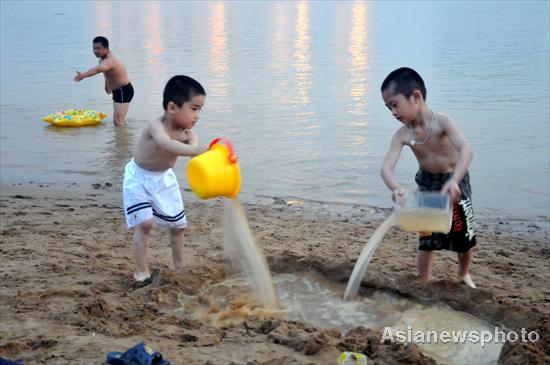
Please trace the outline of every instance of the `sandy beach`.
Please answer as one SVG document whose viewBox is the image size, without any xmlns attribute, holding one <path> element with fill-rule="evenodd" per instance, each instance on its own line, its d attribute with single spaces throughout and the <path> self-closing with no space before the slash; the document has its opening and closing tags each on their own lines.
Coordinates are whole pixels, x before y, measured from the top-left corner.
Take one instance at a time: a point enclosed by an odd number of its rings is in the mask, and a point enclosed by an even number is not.
<svg viewBox="0 0 550 365">
<path fill-rule="evenodd" d="M 341 351 L 359 351 L 367 354 L 374 364 L 437 364 L 422 353 L 415 344 L 380 343 L 381 333 L 367 325 L 343 333 L 333 328 L 319 328 L 303 322 L 287 320 L 283 316 L 257 312 L 222 325 L 189 314 L 182 310 L 182 298 L 194 298 L 194 303 L 208 305 L 208 299 L 199 295 L 204 288 L 232 275 L 234 270 L 224 256 L 222 215 L 223 203 L 219 200 L 197 201 L 190 192 L 184 192 L 189 225 L 186 244 L 188 263 L 183 273 L 171 271 L 171 256 L 167 234 L 156 228 L 151 244 L 150 265 L 156 271 L 151 284 L 137 286 L 132 277 L 134 267 L 130 248 L 132 233 L 126 229 L 120 203 L 120 186 L 108 184 L 52 186 L 24 183 L 1 187 L 1 221 L 2 237 L 0 356 L 33 364 L 103 364 L 108 351 L 122 351 L 145 339 L 175 364 L 333 364 Z M 456 310 L 467 312 L 494 325 L 511 330 L 536 330 L 542 335 L 537 343 L 505 343 L 500 356 L 499 364 L 544 364 L 550 361 L 549 315 L 550 311 L 550 257 L 547 222 L 479 220 L 478 246 L 474 257 L 472 275 L 479 289 L 473 290 L 455 281 L 456 255 L 446 252 L 438 254 L 434 270 L 434 282 L 421 283 L 415 276 L 415 235 L 394 228 L 389 231 L 376 253 L 365 277 L 360 294 L 373 289 L 384 289 L 422 303 L 444 303 Z M 265 202 L 243 204 L 256 240 L 265 255 L 273 273 L 317 272 L 344 288 L 362 247 L 389 212 L 374 208 L 329 206 L 318 203 L 302 203 L 266 198 Z"/>
<path fill-rule="evenodd" d="M 174 365 L 336 365 L 336 357 L 346 351 L 365 353 L 370 364 L 524 365 L 550 364 L 550 62 L 550 1 L 168 1 L 0 1 L 0 357 L 30 364 L 105 364 L 108 352 L 126 350 L 145 340 Z M 134 155 L 145 124 L 163 115 L 164 86 L 170 78 L 181 73 L 201 82 L 207 96 L 195 129 L 203 146 L 222 135 L 233 143 L 242 175 L 240 198 L 253 236 L 269 267 L 281 308 L 263 308 L 250 292 L 240 270 L 226 254 L 223 199 L 200 200 L 188 189 L 187 158 L 180 158 L 174 167 L 183 195 L 188 223 L 183 271 L 174 273 L 168 232 L 154 228 L 149 255 L 152 278 L 143 284 L 134 282 L 133 232 L 127 229 L 122 204 L 122 182 L 126 164 Z M 457 281 L 457 255 L 453 252 L 438 252 L 431 282 L 421 282 L 416 273 L 417 234 L 391 227 L 376 251 L 353 301 L 340 301 L 355 264 L 370 238 L 391 213 L 392 199 L 379 173 L 395 132 L 408 121 L 412 140 L 421 145 L 424 139 L 406 113 L 398 120 L 379 89 L 390 72 L 403 66 L 414 68 L 424 79 L 429 110 L 452 117 L 476 156 L 468 164 L 478 231 L 471 275 L 477 290 Z M 464 346 L 442 344 L 432 353 L 421 341 L 398 342 L 382 341 L 384 328 L 406 325 L 409 313 L 426 309 L 415 321 L 424 331 L 489 328 L 518 333 L 537 333 L 537 341 Z M 113 127 L 113 96 L 104 73 L 75 82 L 76 71 L 94 70 L 99 61 L 93 51 L 93 38 L 105 36 L 114 55 L 123 63 L 135 91 L 124 128 Z M 434 163 L 466 154 L 446 153 L 433 136 L 448 137 L 457 148 L 457 139 L 442 134 L 432 115 L 423 148 L 404 149 L 394 170 L 398 184 L 413 190 L 422 150 L 434 144 Z M 83 128 L 57 128 L 40 118 L 66 109 L 92 109 L 108 115 L 100 124 Z"/>
</svg>

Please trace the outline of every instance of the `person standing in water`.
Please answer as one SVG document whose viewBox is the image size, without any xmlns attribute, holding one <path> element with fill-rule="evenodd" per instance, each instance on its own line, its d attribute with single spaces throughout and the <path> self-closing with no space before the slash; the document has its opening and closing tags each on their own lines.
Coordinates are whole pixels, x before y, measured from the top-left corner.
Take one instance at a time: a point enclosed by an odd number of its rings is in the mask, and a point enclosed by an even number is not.
<svg viewBox="0 0 550 365">
<path fill-rule="evenodd" d="M 95 56 L 99 58 L 99 65 L 85 72 L 76 71 L 75 82 L 79 82 L 85 78 L 94 76 L 99 73 L 103 73 L 105 80 L 105 90 L 107 94 L 112 94 L 113 104 L 114 109 L 113 120 L 115 126 L 121 126 L 125 125 L 129 104 L 133 98 L 134 94 L 134 90 L 132 85 L 129 80 L 126 68 L 122 62 L 117 58 L 109 48 L 109 44 L 108 39 L 102 36 L 98 36 L 93 39 L 93 51 Z"/>
<path fill-rule="evenodd" d="M 381 176 L 390 190 L 394 201 L 404 196 L 406 191 L 400 186 L 395 177 L 394 170 L 403 146 L 409 146 L 419 163 L 419 170 L 414 178 L 420 191 L 439 191 L 443 194 L 449 194 L 454 203 L 452 227 L 449 234 L 426 232 L 420 232 L 419 245 L 417 256 L 417 266 L 422 279 L 426 281 L 431 280 L 431 273 L 436 250 L 446 249 L 457 252 L 459 264 L 458 274 L 459 279 L 471 287 L 476 288 L 469 274 L 476 238 L 475 233 L 476 225 L 474 220 L 468 169 L 473 157 L 471 147 L 452 119 L 446 115 L 430 110 L 426 103 L 426 90 L 423 80 L 416 71 L 405 67 L 392 71 L 382 83 L 381 89 L 383 101 L 395 118 L 403 124 L 393 136 L 390 147 L 384 159 L 381 169 Z"/>
</svg>

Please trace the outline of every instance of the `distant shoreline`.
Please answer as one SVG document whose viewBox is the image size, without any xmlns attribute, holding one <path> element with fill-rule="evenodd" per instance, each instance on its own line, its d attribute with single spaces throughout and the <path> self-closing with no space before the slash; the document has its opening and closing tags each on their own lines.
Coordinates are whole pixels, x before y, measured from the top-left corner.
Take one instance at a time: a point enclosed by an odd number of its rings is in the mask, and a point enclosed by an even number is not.
<svg viewBox="0 0 550 365">
<path fill-rule="evenodd" d="M 265 205 L 282 205 L 293 206 L 302 205 L 308 207 L 308 214 L 313 215 L 320 211 L 329 212 L 334 216 L 345 219 L 347 215 L 363 215 L 382 219 L 391 213 L 392 207 L 381 207 L 365 204 L 358 204 L 333 201 L 323 201 L 292 196 L 271 196 L 264 193 L 250 197 L 250 194 L 242 194 L 237 198 L 246 203 Z M 65 183 L 22 182 L 14 182 L 8 183 L 0 180 L 0 195 L 7 195 L 11 191 L 19 193 L 28 191 L 35 195 L 52 196 L 58 193 L 71 194 L 76 198 L 88 195 L 93 196 L 98 193 L 107 194 L 122 204 L 122 186 L 121 181 L 108 182 L 103 176 L 84 182 L 69 181 Z M 483 226 L 495 224 L 512 227 L 516 230 L 532 233 L 543 231 L 550 232 L 550 216 L 517 217 L 501 217 L 495 208 L 495 214 L 481 214 L 476 211 L 476 221 L 479 227 L 478 231 L 483 231 Z M 216 199 L 206 201 L 198 199 L 189 188 L 179 186 L 182 191 L 184 203 L 193 202 L 199 202 L 210 204 Z"/>
</svg>

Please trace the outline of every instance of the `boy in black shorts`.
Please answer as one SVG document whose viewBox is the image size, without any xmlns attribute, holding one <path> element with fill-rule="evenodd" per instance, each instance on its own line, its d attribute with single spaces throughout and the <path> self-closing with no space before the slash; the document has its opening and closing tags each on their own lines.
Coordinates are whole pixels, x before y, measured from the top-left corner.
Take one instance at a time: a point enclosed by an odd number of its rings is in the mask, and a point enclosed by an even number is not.
<svg viewBox="0 0 550 365">
<path fill-rule="evenodd" d="M 429 232 L 420 232 L 420 241 L 417 257 L 418 271 L 424 281 L 431 281 L 431 273 L 436 250 L 446 249 L 457 252 L 459 264 L 458 275 L 459 279 L 471 287 L 476 288 L 469 273 L 473 251 L 476 242 L 475 231 L 476 225 L 474 220 L 468 171 L 473 155 L 469 144 L 452 119 L 445 115 L 431 111 L 426 104 L 426 90 L 423 80 L 417 72 L 409 68 L 400 68 L 389 74 L 382 84 L 381 89 L 383 100 L 395 118 L 404 125 L 395 132 L 381 169 L 381 176 L 392 192 L 392 198 L 395 200 L 404 195 L 405 191 L 396 181 L 394 170 L 403 146 L 409 146 L 420 164 L 415 179 L 420 191 L 439 191 L 443 194 L 449 194 L 454 203 L 452 228 L 448 235 Z"/>
</svg>

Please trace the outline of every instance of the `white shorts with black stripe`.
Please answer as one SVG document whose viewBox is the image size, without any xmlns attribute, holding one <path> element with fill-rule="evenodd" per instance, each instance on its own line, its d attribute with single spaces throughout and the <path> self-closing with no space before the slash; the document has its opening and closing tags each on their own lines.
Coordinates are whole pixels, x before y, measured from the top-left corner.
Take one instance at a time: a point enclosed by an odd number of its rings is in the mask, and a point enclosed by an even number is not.
<svg viewBox="0 0 550 365">
<path fill-rule="evenodd" d="M 153 218 L 157 225 L 172 228 L 185 228 L 187 224 L 183 202 L 181 196 L 177 179 L 172 169 L 158 172 L 145 170 L 140 167 L 132 160 L 126 165 L 123 186 L 123 197 L 126 221 L 128 227 L 132 228 L 149 219 Z"/>
</svg>

